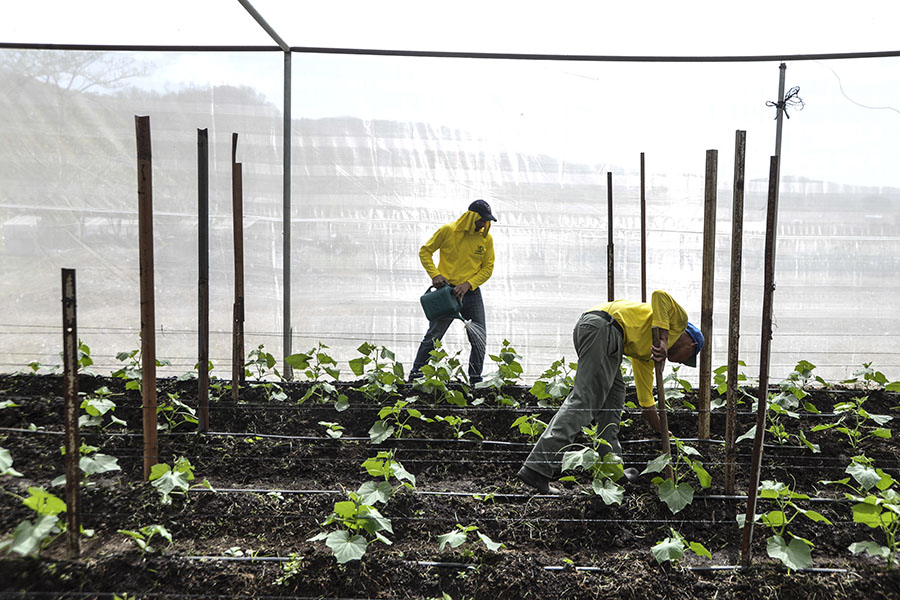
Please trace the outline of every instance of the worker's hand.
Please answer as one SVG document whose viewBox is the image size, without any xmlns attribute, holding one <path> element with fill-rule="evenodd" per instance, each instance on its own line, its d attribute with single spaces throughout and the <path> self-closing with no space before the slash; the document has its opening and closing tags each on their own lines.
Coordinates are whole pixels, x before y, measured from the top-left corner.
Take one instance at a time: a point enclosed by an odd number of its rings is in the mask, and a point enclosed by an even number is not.
<svg viewBox="0 0 900 600">
<path fill-rule="evenodd" d="M 448 281 L 443 275 L 439 274 L 432 279 L 432 284 L 434 288 L 439 288 L 450 283 Z"/>
<path fill-rule="evenodd" d="M 471 284 L 466 281 L 454 287 L 453 293 L 458 299 L 462 300 L 464 295 L 471 290 Z"/>
<path fill-rule="evenodd" d="M 668 330 L 660 328 L 658 331 L 659 335 L 659 345 L 651 345 L 651 353 L 653 360 L 660 364 L 664 368 L 667 357 L 668 347 Z"/>
</svg>

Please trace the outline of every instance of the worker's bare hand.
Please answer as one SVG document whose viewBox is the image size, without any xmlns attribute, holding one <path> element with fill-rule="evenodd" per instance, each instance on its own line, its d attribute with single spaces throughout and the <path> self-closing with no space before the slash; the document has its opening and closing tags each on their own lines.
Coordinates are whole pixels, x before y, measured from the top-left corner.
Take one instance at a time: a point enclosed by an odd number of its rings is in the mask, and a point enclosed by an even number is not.
<svg viewBox="0 0 900 600">
<path fill-rule="evenodd" d="M 651 352 L 653 360 L 663 363 L 667 360 L 667 347 L 662 343 L 658 346 L 651 346 Z"/>
<path fill-rule="evenodd" d="M 466 293 L 471 290 L 471 284 L 467 281 L 455 286 L 453 293 L 454 295 L 461 300 Z"/>
<path fill-rule="evenodd" d="M 432 284 L 434 288 L 439 288 L 450 283 L 448 281 L 443 275 L 439 274 L 432 279 Z"/>
</svg>

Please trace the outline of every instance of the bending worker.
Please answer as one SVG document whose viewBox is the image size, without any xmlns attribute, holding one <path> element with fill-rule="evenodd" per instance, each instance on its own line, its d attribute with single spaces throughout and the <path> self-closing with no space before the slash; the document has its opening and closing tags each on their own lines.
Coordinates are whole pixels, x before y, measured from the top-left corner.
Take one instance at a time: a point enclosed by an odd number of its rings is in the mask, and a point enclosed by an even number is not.
<svg viewBox="0 0 900 600">
<path fill-rule="evenodd" d="M 461 315 L 466 321 L 471 320 L 475 327 L 466 327 L 467 336 L 471 346 L 468 369 L 469 380 L 472 385 L 481 381 L 485 353 L 486 329 L 484 305 L 480 287 L 492 276 L 494 261 L 493 241 L 489 232 L 491 222 L 496 220 L 487 201 L 480 199 L 470 203 L 467 211 L 455 221 L 441 226 L 419 250 L 420 260 L 436 289 L 446 285 L 453 286 L 453 294 L 462 301 Z M 410 380 L 419 376 L 421 367 L 427 363 L 434 346 L 434 339 L 441 340 L 452 322 L 454 317 L 432 320 L 424 337 L 420 344 L 409 376 Z M 440 250 L 438 267 L 434 264 L 433 253 Z"/>
<path fill-rule="evenodd" d="M 597 423 L 603 439 L 609 443 L 611 451 L 620 456 L 622 452 L 617 436 L 625 397 L 625 387 L 620 366 L 623 354 L 632 358 L 635 386 L 644 418 L 653 430 L 660 434 L 660 423 L 653 395 L 654 361 L 664 366 L 666 359 L 693 367 L 705 341 L 699 329 L 689 322 L 686 311 L 666 292 L 659 290 L 652 292 L 651 304 L 620 300 L 594 306 L 580 317 L 572 334 L 578 360 L 573 386 L 567 398 L 551 420 L 518 473 L 518 478 L 545 494 L 559 492 L 548 485 L 561 466 L 561 450 L 573 442 L 577 434 L 593 420 Z M 659 329 L 659 346 L 652 346 L 652 327 Z M 625 472 L 629 480 L 637 479 L 638 471 L 631 467 Z"/>
</svg>

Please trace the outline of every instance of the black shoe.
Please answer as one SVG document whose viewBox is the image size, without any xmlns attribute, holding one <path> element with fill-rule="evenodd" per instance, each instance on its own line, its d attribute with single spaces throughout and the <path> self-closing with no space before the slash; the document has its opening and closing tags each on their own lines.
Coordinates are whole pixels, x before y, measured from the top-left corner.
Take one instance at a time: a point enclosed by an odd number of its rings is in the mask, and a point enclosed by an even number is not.
<svg viewBox="0 0 900 600">
<path fill-rule="evenodd" d="M 625 468 L 624 471 L 624 475 L 628 482 L 633 482 L 637 481 L 640 477 L 639 471 L 635 468 Z"/>
<path fill-rule="evenodd" d="M 526 466 L 522 466 L 516 475 L 520 480 L 536 489 L 540 494 L 549 495 L 560 495 L 561 491 L 557 488 L 550 485 L 551 479 L 537 472 Z"/>
</svg>

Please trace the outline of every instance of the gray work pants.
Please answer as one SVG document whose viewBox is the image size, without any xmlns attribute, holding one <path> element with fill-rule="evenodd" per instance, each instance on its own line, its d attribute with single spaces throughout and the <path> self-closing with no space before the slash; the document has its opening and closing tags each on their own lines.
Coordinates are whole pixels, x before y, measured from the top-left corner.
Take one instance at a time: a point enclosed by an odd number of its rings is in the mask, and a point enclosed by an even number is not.
<svg viewBox="0 0 900 600">
<path fill-rule="evenodd" d="M 574 329 L 573 340 L 578 359 L 573 386 L 567 398 L 551 420 L 526 460 L 524 465 L 539 473 L 551 478 L 559 471 L 562 459 L 561 450 L 572 443 L 578 433 L 593 421 L 597 423 L 604 439 L 611 444 L 610 450 L 621 456 L 622 450 L 617 438 L 621 414 L 624 408 L 625 388 L 620 368 L 623 354 L 623 336 L 615 326 L 597 314 L 586 313 L 581 316 Z"/>
</svg>

